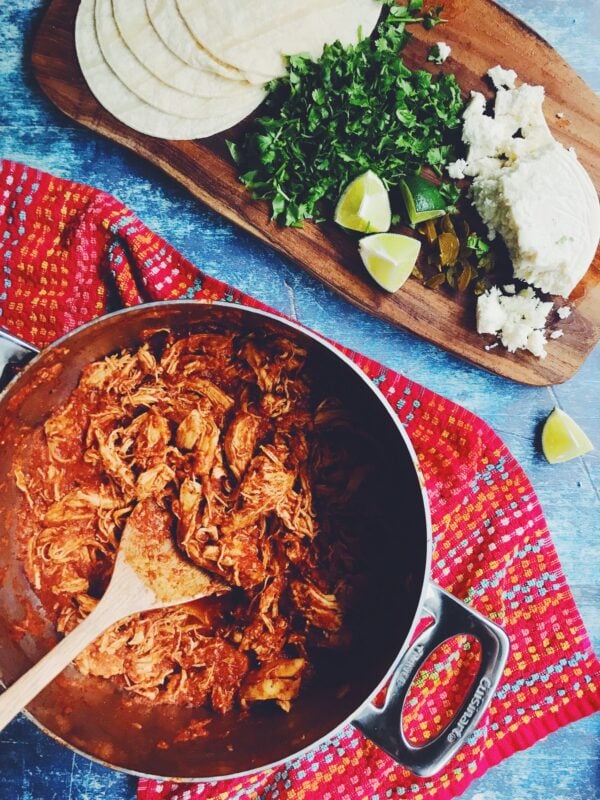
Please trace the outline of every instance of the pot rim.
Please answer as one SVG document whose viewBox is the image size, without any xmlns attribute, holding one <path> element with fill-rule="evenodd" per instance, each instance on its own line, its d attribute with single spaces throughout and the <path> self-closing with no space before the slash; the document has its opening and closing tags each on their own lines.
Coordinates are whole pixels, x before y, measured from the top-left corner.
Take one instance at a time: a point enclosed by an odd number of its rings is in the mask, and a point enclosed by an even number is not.
<svg viewBox="0 0 600 800">
<path fill-rule="evenodd" d="M 354 720 L 360 710 L 370 703 L 392 676 L 412 638 L 420 618 L 431 576 L 432 542 L 432 527 L 430 506 L 424 480 L 413 445 L 401 422 L 390 403 L 374 382 L 361 370 L 359 366 L 334 344 L 320 334 L 283 315 L 235 302 L 223 301 L 202 301 L 191 299 L 174 299 L 128 306 L 95 318 L 70 331 L 44 348 L 29 361 L 22 371 L 14 377 L 0 393 L 0 402 L 10 389 L 21 381 L 23 375 L 48 351 L 65 345 L 80 332 L 109 319 L 115 319 L 141 309 L 162 308 L 173 306 L 212 306 L 237 309 L 243 312 L 273 320 L 312 340 L 326 349 L 339 359 L 359 377 L 385 409 L 400 435 L 413 465 L 419 485 L 425 521 L 426 546 L 425 565 L 419 598 L 410 628 L 395 657 L 382 678 L 363 702 L 333 729 L 301 749 L 275 761 L 240 772 L 214 776 L 195 777 L 191 776 L 173 777 L 142 772 L 115 764 L 85 752 L 46 727 L 26 708 L 21 712 L 50 738 L 74 752 L 102 766 L 136 777 L 151 780 L 179 783 L 203 783 L 214 781 L 239 779 L 280 766 L 292 760 L 300 758 L 336 736 Z"/>
</svg>

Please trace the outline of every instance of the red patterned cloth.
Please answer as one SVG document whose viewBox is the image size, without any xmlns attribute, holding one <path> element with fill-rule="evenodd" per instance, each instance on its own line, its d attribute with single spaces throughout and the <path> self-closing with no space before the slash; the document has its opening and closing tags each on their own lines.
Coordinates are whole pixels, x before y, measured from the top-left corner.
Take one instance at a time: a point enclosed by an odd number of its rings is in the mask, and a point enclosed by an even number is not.
<svg viewBox="0 0 600 800">
<path fill-rule="evenodd" d="M 191 785 L 140 780 L 138 799 L 201 800 L 350 800 L 398 797 L 447 799 L 459 795 L 474 778 L 515 751 L 528 747 L 547 734 L 600 708 L 600 669 L 557 558 L 538 500 L 525 474 L 497 435 L 472 413 L 367 358 L 340 347 L 355 360 L 395 408 L 418 453 L 431 504 L 434 534 L 433 579 L 503 627 L 511 638 L 511 654 L 501 684 L 479 728 L 445 770 L 431 779 L 415 778 L 350 726 L 303 757 L 247 778 Z M 207 301 L 222 299 L 263 307 L 260 303 L 202 273 L 144 225 L 125 206 L 107 194 L 10 162 L 0 163 L 0 325 L 40 347 L 82 323 L 120 305 L 184 297 Z M 460 686 L 457 671 L 475 663 L 472 643 L 465 640 L 459 648 L 439 649 L 420 673 L 407 702 L 410 734 L 429 739 L 448 722 Z"/>
</svg>

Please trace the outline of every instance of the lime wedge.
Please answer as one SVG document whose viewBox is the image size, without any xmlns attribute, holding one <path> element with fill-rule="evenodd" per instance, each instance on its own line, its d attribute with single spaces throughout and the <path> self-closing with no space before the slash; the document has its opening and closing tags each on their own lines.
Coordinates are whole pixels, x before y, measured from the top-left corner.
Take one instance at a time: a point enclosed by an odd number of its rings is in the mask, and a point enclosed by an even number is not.
<svg viewBox="0 0 600 800">
<path fill-rule="evenodd" d="M 588 437 L 578 424 L 567 414 L 559 408 L 555 408 L 545 422 L 542 433 L 542 450 L 549 463 L 562 463 L 587 453 L 594 449 L 592 444 Z"/>
<path fill-rule="evenodd" d="M 337 204 L 334 215 L 335 222 L 345 228 L 362 232 L 383 232 L 389 229 L 391 222 L 391 210 L 388 192 L 380 178 L 373 172 L 369 170 L 356 178 L 347 186 L 341 195 Z"/>
<path fill-rule="evenodd" d="M 418 175 L 413 175 L 401 180 L 400 188 L 410 222 L 416 224 L 442 216 L 446 213 L 446 204 L 438 189 L 435 185 Z"/>
<path fill-rule="evenodd" d="M 382 233 L 361 238 L 359 242 L 359 251 L 363 262 L 370 275 L 381 287 L 390 292 L 395 292 L 403 285 L 410 275 L 415 265 L 421 246 L 418 240 L 401 234 Z"/>
</svg>

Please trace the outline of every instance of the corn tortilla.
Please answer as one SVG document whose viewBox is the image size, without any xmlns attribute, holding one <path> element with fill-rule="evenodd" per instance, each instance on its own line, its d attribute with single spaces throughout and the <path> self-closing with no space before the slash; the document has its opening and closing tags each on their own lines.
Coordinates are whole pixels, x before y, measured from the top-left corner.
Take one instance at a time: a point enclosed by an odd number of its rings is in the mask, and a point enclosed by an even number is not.
<svg viewBox="0 0 600 800">
<path fill-rule="evenodd" d="M 191 67 L 168 49 L 152 26 L 146 10 L 145 0 L 111 0 L 114 18 L 121 36 L 127 46 L 147 70 L 164 83 L 176 89 L 198 97 L 222 97 L 243 93 L 248 84 L 244 81 L 222 76 L 209 69 Z"/>
<path fill-rule="evenodd" d="M 360 27 L 364 36 L 368 36 L 375 26 L 382 9 L 381 0 L 256 0 L 250 4 L 234 0 L 175 0 L 181 16 L 196 39 L 212 56 L 242 70 L 274 76 L 283 75 L 286 67 L 285 56 L 301 52 L 317 58 L 321 55 L 324 44 L 338 40 L 345 44 L 356 43 Z"/>
<path fill-rule="evenodd" d="M 148 104 L 162 111 L 182 117 L 193 119 L 218 117 L 229 114 L 238 121 L 248 115 L 264 99 L 264 91 L 257 87 L 248 84 L 243 94 L 227 97 L 199 98 L 173 88 L 162 82 L 146 69 L 127 47 L 119 32 L 114 18 L 111 0 L 95 0 L 95 18 L 96 32 L 101 51 L 106 61 L 116 75 L 131 91 Z"/>
<path fill-rule="evenodd" d="M 212 57 L 193 36 L 180 14 L 175 0 L 145 0 L 146 10 L 152 26 L 167 48 L 190 66 L 201 69 L 205 69 L 233 79 L 246 80 L 252 83 L 263 84 L 271 76 L 254 75 L 243 72 Z"/>
<path fill-rule="evenodd" d="M 96 34 L 94 15 L 95 0 L 81 0 L 76 20 L 75 31 L 75 40 L 78 59 L 85 79 L 91 91 L 102 106 L 122 123 L 139 132 L 150 136 L 175 140 L 186 140 L 206 137 L 227 129 L 240 120 L 238 111 L 227 115 L 190 119 L 163 112 L 146 103 L 127 88 L 111 69 L 104 58 Z"/>
</svg>

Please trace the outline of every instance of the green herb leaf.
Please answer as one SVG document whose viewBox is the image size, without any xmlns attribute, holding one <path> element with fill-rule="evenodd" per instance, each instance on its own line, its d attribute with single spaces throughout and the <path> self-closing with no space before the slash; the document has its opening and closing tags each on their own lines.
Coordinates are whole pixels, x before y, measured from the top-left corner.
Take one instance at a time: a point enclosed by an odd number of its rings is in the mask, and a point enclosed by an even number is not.
<svg viewBox="0 0 600 800">
<path fill-rule="evenodd" d="M 478 261 L 486 254 L 490 251 L 490 244 L 483 238 L 475 233 L 471 233 L 467 238 L 465 243 L 467 248 L 473 251 Z"/>
<path fill-rule="evenodd" d="M 225 142 L 231 157 L 235 164 L 239 164 L 241 159 L 241 153 L 240 155 L 238 144 L 230 140 L 226 140 Z"/>
<path fill-rule="evenodd" d="M 305 219 L 321 219 L 328 214 L 345 186 L 354 178 L 369 169 L 377 173 L 390 188 L 397 187 L 402 177 L 428 165 L 439 174 L 453 156 L 450 139 L 460 125 L 463 104 L 457 82 L 452 75 L 432 76 L 427 70 L 409 70 L 399 54 L 410 39 L 405 27 L 422 8 L 422 0 L 410 0 L 405 7 L 386 0 L 390 5 L 389 11 L 373 36 L 353 46 L 343 46 L 339 41 L 325 47 L 320 59 L 314 62 L 308 55 L 298 54 L 289 57 L 287 76 L 269 84 L 270 93 L 263 108 L 263 115 L 257 119 L 238 147 L 229 146 L 232 157 L 240 165 L 241 179 L 257 198 L 271 201 L 273 217 L 286 225 L 298 225 Z"/>
<path fill-rule="evenodd" d="M 450 182 L 442 182 L 438 188 L 439 191 L 446 203 L 447 213 L 456 213 L 456 206 L 461 194 L 461 190 L 456 183 Z"/>
<path fill-rule="evenodd" d="M 447 21 L 441 18 L 441 14 L 443 11 L 444 6 L 440 5 L 428 11 L 423 21 L 423 25 L 427 30 L 432 29 L 439 24 Z"/>
</svg>

